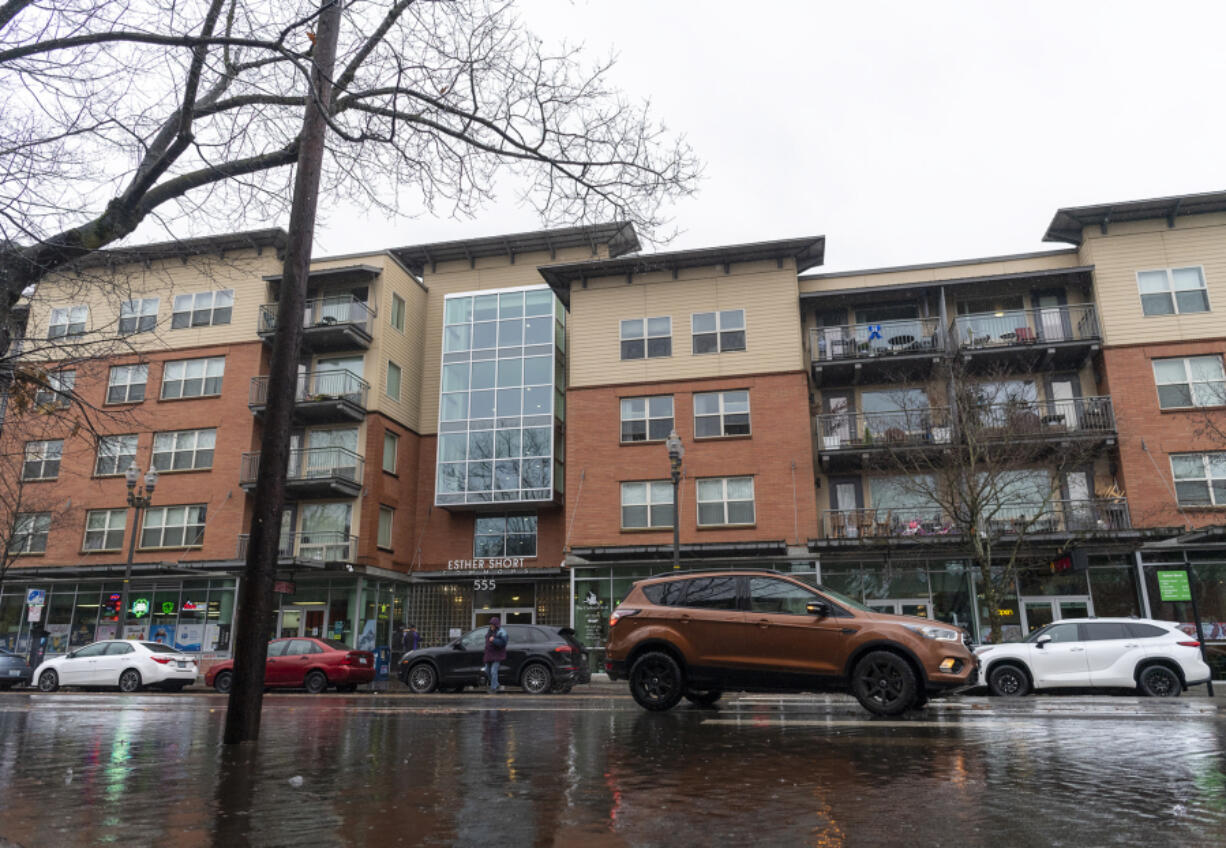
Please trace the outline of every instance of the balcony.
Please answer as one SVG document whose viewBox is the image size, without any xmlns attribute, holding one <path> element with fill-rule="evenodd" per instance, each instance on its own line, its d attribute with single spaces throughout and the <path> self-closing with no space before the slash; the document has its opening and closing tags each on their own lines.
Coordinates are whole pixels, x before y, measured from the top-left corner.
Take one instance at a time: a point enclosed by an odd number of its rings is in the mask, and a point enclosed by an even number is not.
<svg viewBox="0 0 1226 848">
<path fill-rule="evenodd" d="M 930 317 L 815 328 L 809 328 L 809 346 L 814 377 L 818 386 L 849 385 L 864 382 L 887 382 L 899 380 L 913 380 L 925 377 L 945 351 L 945 339 L 938 318 Z"/>
<path fill-rule="evenodd" d="M 1082 304 L 1025 310 L 1020 309 L 991 313 L 979 313 L 957 316 L 950 327 L 950 335 L 956 348 L 967 364 L 976 370 L 983 371 L 996 367 L 1037 370 L 1042 368 L 1075 369 L 1082 367 L 1090 356 L 1101 346 L 1101 334 L 1094 305 Z"/>
<path fill-rule="evenodd" d="M 342 423 L 361 420 L 365 417 L 370 385 L 348 369 L 299 373 L 294 400 L 294 419 L 302 424 Z M 270 378 L 266 376 L 252 377 L 249 393 L 249 409 L 258 417 L 265 413 Z"/>
<path fill-rule="evenodd" d="M 303 346 L 317 352 L 364 349 L 370 348 L 375 313 L 367 303 L 348 294 L 311 299 L 305 302 L 303 324 Z M 276 332 L 278 304 L 273 303 L 260 306 L 258 333 L 263 340 L 270 343 Z"/>
<path fill-rule="evenodd" d="M 286 494 L 288 498 L 302 499 L 334 497 L 353 498 L 361 494 L 364 468 L 364 458 L 350 450 L 338 446 L 292 450 L 290 453 L 286 483 Z M 242 455 L 240 475 L 240 485 L 247 491 L 255 487 L 259 469 L 260 452 L 249 452 Z"/>
<path fill-rule="evenodd" d="M 822 414 L 814 417 L 818 451 L 822 464 L 828 471 L 850 470 L 868 466 L 875 460 L 886 460 L 898 452 L 942 447 L 952 443 L 949 408 L 939 407 L 882 412 Z"/>
<path fill-rule="evenodd" d="M 977 409 L 979 432 L 984 439 L 999 439 L 1050 440 L 1054 442 L 1066 442 L 1071 438 L 1100 440 L 1108 444 L 1115 442 L 1116 428 L 1111 397 L 1103 396 L 1042 401 L 1011 401 L 1000 404 L 986 404 Z"/>
<path fill-rule="evenodd" d="M 1132 528 L 1125 498 L 1099 498 L 1086 500 L 1049 500 L 1045 504 L 1004 506 L 994 509 L 987 528 L 995 536 L 1003 538 L 1024 536 L 1043 537 L 1113 532 Z M 823 533 L 826 540 L 868 542 L 942 540 L 953 541 L 959 537 L 959 528 L 938 506 L 924 508 L 823 510 Z"/>
<path fill-rule="evenodd" d="M 300 533 L 282 535 L 279 541 L 278 561 L 285 564 L 310 564 L 314 565 L 351 564 L 357 563 L 358 537 L 335 531 L 305 531 Z M 242 561 L 246 559 L 249 535 L 241 533 L 238 537 L 236 558 Z"/>
</svg>

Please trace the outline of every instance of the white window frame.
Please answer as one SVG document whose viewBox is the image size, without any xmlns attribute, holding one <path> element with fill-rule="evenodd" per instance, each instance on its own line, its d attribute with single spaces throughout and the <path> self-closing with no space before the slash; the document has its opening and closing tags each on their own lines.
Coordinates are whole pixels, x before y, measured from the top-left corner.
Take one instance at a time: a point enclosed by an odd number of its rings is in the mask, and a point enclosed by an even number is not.
<svg viewBox="0 0 1226 848">
<path fill-rule="evenodd" d="M 222 383 L 224 378 L 225 356 L 193 359 L 166 361 L 163 370 L 160 399 L 167 400 L 220 396 L 222 389 Z M 200 394 L 188 394 L 183 391 L 188 381 L 200 381 Z M 202 363 L 203 373 L 198 377 L 188 377 L 188 370 L 193 363 Z M 176 382 L 180 384 L 179 394 L 168 397 L 166 391 L 168 382 Z M 210 380 L 216 380 L 216 391 L 208 391 Z"/>
<path fill-rule="evenodd" d="M 749 395 L 749 389 L 730 389 L 716 392 L 709 392 L 695 393 L 693 397 L 694 421 L 694 439 L 706 439 L 746 437 L 752 435 L 751 415 Z M 728 433 L 726 418 L 730 415 L 746 415 L 746 433 Z M 718 396 L 718 410 L 716 414 L 705 413 L 700 415 L 698 411 L 698 397 Z M 720 432 L 716 434 L 699 435 L 698 430 L 698 422 L 700 418 L 707 419 L 713 418 L 718 419 Z M 727 395 L 733 393 L 744 394 L 745 400 L 745 411 L 727 412 Z"/>
<path fill-rule="evenodd" d="M 127 509 L 112 509 L 89 510 L 86 514 L 85 531 L 82 546 L 82 551 L 114 551 L 121 550 L 126 526 Z M 113 541 L 109 538 L 118 532 L 118 539 Z M 91 545 L 91 533 L 97 541 Z M 91 527 L 91 521 L 100 525 Z"/>
<path fill-rule="evenodd" d="M 756 493 L 753 476 L 747 476 L 708 478 L 699 478 L 696 482 L 696 494 L 698 527 L 715 527 L 719 526 L 742 527 L 756 525 Z M 753 514 L 749 522 L 729 522 L 729 503 L 750 503 Z M 750 498 L 747 502 L 743 499 L 730 500 L 728 496 L 728 483 L 735 481 L 745 481 L 749 481 L 750 489 Z M 722 505 L 722 521 L 716 522 L 704 522 L 702 518 L 702 506 L 717 503 Z M 703 497 L 704 484 L 720 483 L 721 495 L 718 499 Z"/>
<path fill-rule="evenodd" d="M 69 406 L 75 386 L 76 371 L 71 369 L 51 372 L 46 375 L 46 386 L 38 388 L 35 394 L 34 401 L 35 406 L 40 408 L 49 407 L 59 407 L 64 408 Z"/>
<path fill-rule="evenodd" d="M 26 481 L 45 480 L 57 480 L 63 453 L 63 440 L 36 440 L 26 442 L 25 446 L 22 479 Z M 31 463 L 37 463 L 39 467 L 39 476 L 30 476 L 28 472 Z M 54 463 L 53 467 L 54 473 L 47 475 L 48 463 Z"/>
<path fill-rule="evenodd" d="M 212 469 L 216 447 L 216 428 L 201 428 L 197 429 L 158 432 L 154 434 L 151 461 L 153 467 L 160 473 L 179 471 L 192 471 Z M 186 466 L 175 467 L 175 457 L 181 454 L 189 455 L 191 464 Z M 199 464 L 204 461 L 201 456 L 207 452 L 207 464 Z M 163 464 L 159 464 L 159 457 L 168 457 Z M 205 444 L 201 446 L 202 436 Z"/>
<path fill-rule="evenodd" d="M 1143 317 L 1168 317 L 1172 315 L 1191 314 L 1206 314 L 1212 311 L 1203 265 L 1140 270 L 1136 272 L 1138 291 L 1142 307 Z M 1177 293 L 1181 291 L 1195 291 L 1203 293 L 1206 309 L 1186 311 L 1180 310 Z M 1175 272 L 1194 271 L 1199 275 L 1200 287 L 1176 289 L 1174 278 Z M 1172 311 L 1166 312 L 1148 312 L 1145 308 L 1145 298 L 1166 294 Z M 1158 291 L 1145 292 L 1142 286 L 1142 275 L 1165 274 L 1165 288 Z"/>
<path fill-rule="evenodd" d="M 106 404 L 116 404 L 139 403 L 144 401 L 147 395 L 148 369 L 148 364 L 132 364 L 128 365 L 111 366 L 109 373 L 106 400 Z M 124 399 L 115 400 L 111 396 L 112 389 L 124 386 Z M 133 390 L 138 385 L 140 389 L 140 397 L 132 398 Z M 137 376 L 141 379 L 138 383 L 134 379 Z M 124 377 L 122 381 L 116 377 Z"/>
<path fill-rule="evenodd" d="M 676 518 L 676 511 L 673 499 L 673 488 L 671 480 L 648 480 L 644 481 L 626 481 L 621 483 L 621 527 L 622 531 L 637 530 L 672 529 Z M 645 524 L 626 523 L 627 509 L 645 509 Z M 657 523 L 656 508 L 668 507 L 673 519 L 667 523 Z M 633 500 L 627 502 L 628 494 Z M 637 497 L 641 492 L 641 498 Z"/>
<path fill-rule="evenodd" d="M 658 438 L 651 438 L 651 425 L 653 421 L 670 421 L 669 431 L 675 428 L 675 399 L 673 395 L 651 395 L 619 398 L 619 439 L 621 444 L 638 444 L 652 442 L 663 442 L 667 437 L 668 433 Z M 624 426 L 627 422 L 644 421 L 644 439 L 626 439 Z M 670 412 L 669 416 L 651 415 L 651 409 L 652 401 L 666 398 L 669 402 Z M 641 399 L 644 403 L 644 416 L 631 415 L 627 417 L 626 404 Z"/>
<path fill-rule="evenodd" d="M 138 545 L 140 550 L 198 548 L 203 547 L 203 543 L 207 514 L 207 504 L 187 504 L 150 507 L 144 511 L 141 532 Z M 168 531 L 173 532 L 180 528 L 184 531 L 180 544 L 166 544 Z M 150 532 L 158 533 L 157 544 L 147 544 L 147 537 Z M 183 523 L 167 524 L 167 519 L 172 517 L 181 518 Z"/>
<path fill-rule="evenodd" d="M 160 298 L 139 298 L 127 301 L 121 304 L 119 322 L 119 335 L 131 335 L 155 331 L 160 303 Z"/>
<path fill-rule="evenodd" d="M 52 340 L 84 335 L 89 319 L 89 305 L 72 305 L 72 306 L 52 308 L 49 321 L 47 339 Z"/>
<path fill-rule="evenodd" d="M 387 473 L 393 474 L 397 474 L 397 455 L 400 435 L 385 429 L 384 433 L 382 463 L 382 470 Z"/>
<path fill-rule="evenodd" d="M 1226 405 L 1226 365 L 1221 354 L 1209 354 L 1196 356 L 1156 358 L 1152 360 L 1153 373 L 1160 409 L 1186 409 L 1221 406 Z M 1222 378 L 1217 380 L 1193 380 L 1192 375 L 1191 360 L 1216 360 Z M 1163 405 L 1161 388 L 1165 386 L 1187 386 L 1190 405 Z M 1168 363 L 1180 362 L 1184 373 L 1184 380 L 1163 383 L 1159 381 L 1158 368 L 1160 363 Z M 1213 395 L 1213 403 L 1199 403 L 1195 387 L 1199 385 L 1211 385 L 1215 383 L 1219 384 L 1219 388 L 1210 390 Z"/>
<path fill-rule="evenodd" d="M 391 307 L 389 310 L 389 325 L 395 330 L 402 333 L 404 332 L 406 312 L 406 300 L 393 291 L 391 294 Z"/>
<path fill-rule="evenodd" d="M 97 452 L 94 471 L 94 476 L 103 477 L 124 475 L 129 466 L 135 459 L 138 447 L 138 434 L 117 434 L 100 437 Z M 114 460 L 114 470 L 104 470 L 102 467 L 104 460 Z"/>
<path fill-rule="evenodd" d="M 536 558 L 539 551 L 539 516 L 535 513 L 508 513 L 486 514 L 477 513 L 477 520 L 474 524 L 473 554 L 475 559 L 480 559 L 488 556 L 529 559 Z M 492 538 L 500 534 L 491 533 L 477 534 L 477 524 L 483 519 L 504 519 L 503 529 L 500 535 L 503 541 L 503 554 L 486 554 L 479 551 L 477 547 L 477 540 L 483 537 Z M 533 519 L 532 542 L 532 553 L 511 553 L 507 551 L 509 539 L 513 536 L 519 536 L 528 537 L 528 533 L 512 533 L 507 526 L 507 521 L 512 518 L 529 518 Z"/>
<path fill-rule="evenodd" d="M 667 358 L 672 356 L 672 333 L 671 316 L 654 316 L 643 318 L 622 319 L 619 323 L 619 353 L 621 361 L 631 361 L 640 359 Z M 651 352 L 651 341 L 668 338 L 668 352 Z M 643 352 L 639 355 L 627 355 L 625 346 L 626 342 L 641 342 Z M 658 325 L 653 332 L 652 322 L 666 322 L 666 330 L 662 333 Z"/>
<path fill-rule="evenodd" d="M 388 359 L 388 366 L 385 381 L 385 395 L 391 399 L 396 401 L 400 400 L 403 384 L 403 370 L 399 365 Z M 394 395 L 391 391 L 392 377 L 393 371 L 396 375 L 396 391 Z"/>
<path fill-rule="evenodd" d="M 234 301 L 234 289 L 225 289 L 181 294 L 175 295 L 172 304 L 172 318 L 171 329 L 189 329 L 202 327 L 226 325 L 231 324 Z M 186 316 L 186 323 L 181 322 L 180 316 Z"/>
<path fill-rule="evenodd" d="M 51 526 L 51 512 L 34 512 L 32 513 L 20 513 L 15 516 L 11 535 L 9 552 L 13 554 L 45 554 Z"/>
<path fill-rule="evenodd" d="M 1226 497 L 1218 499 L 1214 487 L 1214 481 L 1220 481 L 1226 485 L 1226 451 L 1209 451 L 1172 454 L 1169 456 L 1176 493 L 1177 506 L 1189 508 L 1205 508 L 1226 506 Z M 1179 483 L 1199 483 L 1204 482 L 1208 495 L 1208 502 L 1185 502 L 1179 496 Z M 1176 467 L 1176 459 L 1200 459 L 1203 477 L 1179 477 Z M 1214 458 L 1223 466 L 1222 476 L 1213 475 L 1212 470 Z"/>
<path fill-rule="evenodd" d="M 377 530 L 377 547 L 387 550 L 392 550 L 392 539 L 395 509 L 380 504 L 379 510 Z"/>
<path fill-rule="evenodd" d="M 747 350 L 747 316 L 745 308 L 735 309 L 706 311 L 701 313 L 691 313 L 691 351 L 693 355 L 708 355 L 729 352 L 741 352 Z M 715 330 L 698 332 L 695 328 L 696 319 L 703 316 L 715 316 Z M 713 336 L 717 339 L 715 349 L 701 352 L 696 349 L 698 337 Z M 724 340 L 726 334 L 740 332 L 744 343 L 739 347 L 725 347 Z M 725 316 L 740 313 L 740 327 L 725 327 Z"/>
</svg>

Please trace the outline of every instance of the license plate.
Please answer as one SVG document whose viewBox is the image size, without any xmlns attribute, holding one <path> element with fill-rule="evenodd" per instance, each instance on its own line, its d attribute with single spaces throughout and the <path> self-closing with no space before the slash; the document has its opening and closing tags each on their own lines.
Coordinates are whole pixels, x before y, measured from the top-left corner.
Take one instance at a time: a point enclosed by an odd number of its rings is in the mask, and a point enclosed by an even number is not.
<svg viewBox="0 0 1226 848">
<path fill-rule="evenodd" d="M 367 665 L 367 659 L 364 657 L 360 659 L 360 664 L 365 665 Z"/>
<path fill-rule="evenodd" d="M 178 665 L 179 668 L 184 669 L 188 666 L 187 665 L 185 661 L 178 661 L 177 665 Z"/>
<path fill-rule="evenodd" d="M 19 669 L 11 669 L 7 671 L 7 676 L 14 677 L 20 676 L 21 673 Z"/>
</svg>

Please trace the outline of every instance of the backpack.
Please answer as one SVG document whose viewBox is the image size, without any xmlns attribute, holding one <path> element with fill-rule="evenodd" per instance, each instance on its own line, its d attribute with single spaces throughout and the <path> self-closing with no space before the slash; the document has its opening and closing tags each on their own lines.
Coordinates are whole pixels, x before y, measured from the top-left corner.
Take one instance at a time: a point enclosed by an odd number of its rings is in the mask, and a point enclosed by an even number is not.
<svg viewBox="0 0 1226 848">
<path fill-rule="evenodd" d="M 493 637 L 491 644 L 496 648 L 500 649 L 506 647 L 508 643 L 508 635 L 504 629 L 500 628 Z"/>
</svg>

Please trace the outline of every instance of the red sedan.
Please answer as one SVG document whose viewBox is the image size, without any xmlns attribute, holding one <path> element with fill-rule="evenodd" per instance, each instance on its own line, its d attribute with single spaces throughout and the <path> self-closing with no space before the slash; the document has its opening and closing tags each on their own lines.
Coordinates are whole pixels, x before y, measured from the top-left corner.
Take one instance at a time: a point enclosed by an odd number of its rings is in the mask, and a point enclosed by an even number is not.
<svg viewBox="0 0 1226 848">
<path fill-rule="evenodd" d="M 303 688 L 312 693 L 320 693 L 333 685 L 341 692 L 353 692 L 359 684 L 373 681 L 375 674 L 374 656 L 371 652 L 353 650 L 342 643 L 325 639 L 296 637 L 274 640 L 269 643 L 265 675 L 265 685 L 270 688 Z M 205 683 L 222 693 L 229 693 L 233 680 L 233 659 L 211 667 L 205 675 Z"/>
</svg>

